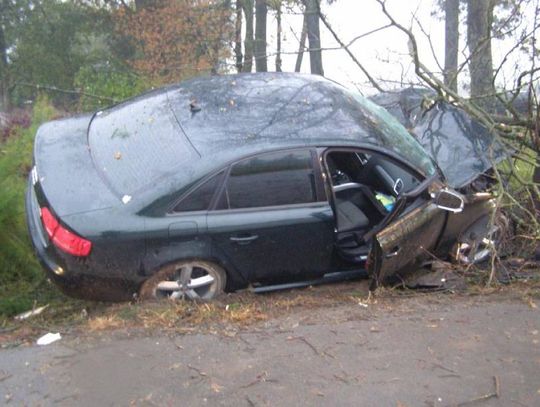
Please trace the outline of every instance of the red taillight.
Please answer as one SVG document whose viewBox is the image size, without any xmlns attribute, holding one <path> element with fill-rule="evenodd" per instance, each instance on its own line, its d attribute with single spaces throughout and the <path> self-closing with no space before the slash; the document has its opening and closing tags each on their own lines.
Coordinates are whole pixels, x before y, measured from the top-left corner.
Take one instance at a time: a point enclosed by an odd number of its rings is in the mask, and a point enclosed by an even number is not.
<svg viewBox="0 0 540 407">
<path fill-rule="evenodd" d="M 92 244 L 91 242 L 78 236 L 61 226 L 57 220 L 52 214 L 49 209 L 44 207 L 45 208 L 41 208 L 41 216 L 44 227 L 49 237 L 56 246 L 66 252 L 75 256 L 88 256 L 91 250 Z"/>
</svg>

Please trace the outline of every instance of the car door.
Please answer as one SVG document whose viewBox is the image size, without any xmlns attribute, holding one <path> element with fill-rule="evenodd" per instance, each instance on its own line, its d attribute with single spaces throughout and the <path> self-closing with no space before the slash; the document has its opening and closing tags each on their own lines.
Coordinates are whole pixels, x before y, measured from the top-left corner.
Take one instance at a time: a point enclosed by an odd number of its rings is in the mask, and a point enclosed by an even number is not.
<svg viewBox="0 0 540 407">
<path fill-rule="evenodd" d="M 214 209 L 207 214 L 208 233 L 212 239 L 215 255 L 244 276 L 249 281 L 266 281 L 323 274 L 329 271 L 333 248 L 334 223 L 332 210 L 318 181 L 319 174 L 314 171 L 314 152 L 304 149 L 275 152 L 257 155 L 232 164 Z"/>
<path fill-rule="evenodd" d="M 399 271 L 417 265 L 419 261 L 430 256 L 430 252 L 436 245 L 443 230 L 447 215 L 446 211 L 441 210 L 433 198 L 434 192 L 442 187 L 436 177 L 430 177 L 413 190 L 404 194 L 398 199 L 394 210 L 374 234 L 373 245 L 369 258 L 368 267 L 373 276 L 372 289 Z"/>
</svg>

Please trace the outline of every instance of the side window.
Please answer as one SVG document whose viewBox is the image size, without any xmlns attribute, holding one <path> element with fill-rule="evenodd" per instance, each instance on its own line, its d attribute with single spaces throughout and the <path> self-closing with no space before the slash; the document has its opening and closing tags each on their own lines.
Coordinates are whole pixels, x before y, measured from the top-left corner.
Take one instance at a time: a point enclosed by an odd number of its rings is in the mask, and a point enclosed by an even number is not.
<svg viewBox="0 0 540 407">
<path fill-rule="evenodd" d="M 179 202 L 173 210 L 175 212 L 183 212 L 207 210 L 208 209 L 215 192 L 216 188 L 220 185 L 224 172 L 222 171 L 205 182 L 190 193 Z"/>
<path fill-rule="evenodd" d="M 302 151 L 291 151 L 263 154 L 240 162 L 233 165 L 225 188 L 217 209 L 231 209 L 273 206 L 308 203 L 316 201 L 315 183 L 311 152 L 307 150 Z"/>
</svg>

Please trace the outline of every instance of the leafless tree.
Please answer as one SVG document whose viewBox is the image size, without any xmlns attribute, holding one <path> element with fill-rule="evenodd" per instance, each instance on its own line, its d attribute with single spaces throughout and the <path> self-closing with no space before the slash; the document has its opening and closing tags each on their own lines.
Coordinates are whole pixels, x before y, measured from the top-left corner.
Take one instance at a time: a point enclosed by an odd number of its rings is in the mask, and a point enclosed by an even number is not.
<svg viewBox="0 0 540 407">
<path fill-rule="evenodd" d="M 459 49 L 459 12 L 460 0 L 445 0 L 444 6 L 445 12 L 445 54 L 444 77 L 444 81 L 445 85 L 456 92 L 457 92 L 458 57 Z"/>
<path fill-rule="evenodd" d="M 319 21 L 320 11 L 320 0 L 306 0 L 306 6 L 305 11 L 307 35 L 309 43 L 310 63 L 311 73 L 320 75 L 324 75 L 322 59 L 320 33 Z"/>
</svg>

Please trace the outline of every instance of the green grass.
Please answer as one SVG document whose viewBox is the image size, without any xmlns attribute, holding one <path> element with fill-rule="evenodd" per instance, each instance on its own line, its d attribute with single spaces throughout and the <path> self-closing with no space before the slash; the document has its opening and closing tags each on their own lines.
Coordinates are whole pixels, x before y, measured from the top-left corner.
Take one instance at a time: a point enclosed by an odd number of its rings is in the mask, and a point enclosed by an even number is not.
<svg viewBox="0 0 540 407">
<path fill-rule="evenodd" d="M 59 297 L 59 293 L 47 283 L 31 247 L 25 221 L 24 197 L 26 186 L 26 178 L 32 164 L 32 152 L 35 133 L 40 124 L 52 118 L 56 113 L 46 99 L 40 98 L 33 109 L 32 124 L 28 129 L 18 129 L 14 135 L 0 145 L 0 320 L 32 308 L 37 303 L 41 303 Z"/>
</svg>

